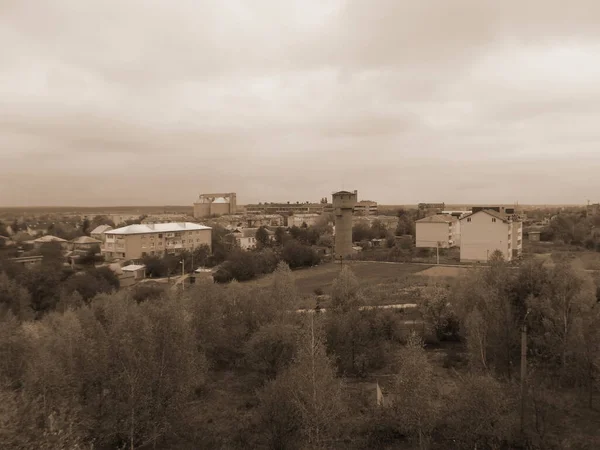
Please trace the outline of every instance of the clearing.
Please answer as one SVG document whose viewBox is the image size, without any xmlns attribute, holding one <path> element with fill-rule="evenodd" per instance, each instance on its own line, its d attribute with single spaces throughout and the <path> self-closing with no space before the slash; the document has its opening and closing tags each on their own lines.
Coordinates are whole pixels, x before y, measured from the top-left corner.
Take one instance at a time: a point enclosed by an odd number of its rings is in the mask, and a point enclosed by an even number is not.
<svg viewBox="0 0 600 450">
<path fill-rule="evenodd" d="M 354 262 L 343 263 L 349 265 L 359 281 L 362 285 L 369 284 L 386 284 L 404 280 L 406 277 L 426 269 L 430 266 L 417 264 L 396 264 L 381 262 Z M 341 269 L 339 263 L 326 263 L 310 268 L 296 270 L 293 272 L 299 294 L 313 294 L 316 289 L 321 288 L 325 294 L 329 294 L 333 282 L 338 275 Z M 247 282 L 247 284 L 258 287 L 271 286 L 273 274 L 270 274 L 258 279 Z"/>
</svg>

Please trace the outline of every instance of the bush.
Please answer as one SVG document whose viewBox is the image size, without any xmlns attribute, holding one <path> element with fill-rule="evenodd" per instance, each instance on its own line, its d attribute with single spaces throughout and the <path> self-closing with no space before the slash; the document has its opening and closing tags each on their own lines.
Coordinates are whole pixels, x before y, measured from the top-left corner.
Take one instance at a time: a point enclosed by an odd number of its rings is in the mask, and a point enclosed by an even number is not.
<svg viewBox="0 0 600 450">
<path fill-rule="evenodd" d="M 310 267 L 320 263 L 320 257 L 316 251 L 310 247 L 302 244 L 295 240 L 290 240 L 284 245 L 282 253 L 282 258 L 292 269 L 302 267 Z"/>
<path fill-rule="evenodd" d="M 223 267 L 221 267 L 214 273 L 213 278 L 214 282 L 219 283 L 227 283 L 233 280 L 233 276 L 229 270 Z"/>
</svg>

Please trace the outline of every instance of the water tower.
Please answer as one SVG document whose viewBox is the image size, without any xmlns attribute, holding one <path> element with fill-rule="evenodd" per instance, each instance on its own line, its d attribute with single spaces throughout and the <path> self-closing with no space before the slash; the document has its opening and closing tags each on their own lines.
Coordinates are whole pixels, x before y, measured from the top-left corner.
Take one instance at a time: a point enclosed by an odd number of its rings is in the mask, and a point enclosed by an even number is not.
<svg viewBox="0 0 600 450">
<path fill-rule="evenodd" d="M 357 190 L 353 192 L 341 191 L 332 194 L 332 204 L 335 216 L 335 249 L 334 247 L 335 258 L 346 257 L 353 253 L 352 244 L 352 239 L 353 213 L 354 207 L 357 202 Z"/>
</svg>

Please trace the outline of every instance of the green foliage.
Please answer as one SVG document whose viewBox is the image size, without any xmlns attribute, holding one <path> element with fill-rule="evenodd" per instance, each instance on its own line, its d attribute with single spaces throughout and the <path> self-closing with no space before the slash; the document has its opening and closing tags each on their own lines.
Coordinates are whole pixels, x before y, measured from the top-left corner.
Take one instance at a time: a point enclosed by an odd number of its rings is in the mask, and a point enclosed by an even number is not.
<svg viewBox="0 0 600 450">
<path fill-rule="evenodd" d="M 316 251 L 310 247 L 302 244 L 295 240 L 289 240 L 284 246 L 282 252 L 282 259 L 293 269 L 303 267 L 310 267 L 316 265 L 320 262 L 320 257 Z"/>
<path fill-rule="evenodd" d="M 29 292 L 21 286 L 13 279 L 9 278 L 5 273 L 0 272 L 0 318 L 5 316 L 9 312 L 17 318 L 24 320 L 30 318 L 31 308 L 31 298 Z"/>
<path fill-rule="evenodd" d="M 343 266 L 338 276 L 333 283 L 331 292 L 331 307 L 334 312 L 347 312 L 356 309 L 364 303 L 360 293 L 359 284 L 354 274 L 348 265 L 345 266 Z"/>
<path fill-rule="evenodd" d="M 395 378 L 394 391 L 394 396 L 392 400 L 392 414 L 400 432 L 418 442 L 419 448 L 427 448 L 433 431 L 437 427 L 442 411 L 441 405 L 439 400 L 440 396 L 434 376 L 433 366 L 429 361 L 420 338 L 412 333 L 406 345 L 399 353 L 399 369 Z"/>
<path fill-rule="evenodd" d="M 262 226 L 257 229 L 255 237 L 257 242 L 257 246 L 260 250 L 260 248 L 264 248 L 270 246 L 271 243 L 269 234 L 267 228 L 263 226 Z"/>
<path fill-rule="evenodd" d="M 290 364 L 296 352 L 297 342 L 297 328 L 288 324 L 274 323 L 262 327 L 255 333 L 247 344 L 246 349 L 247 360 L 252 369 L 262 374 L 268 379 L 273 379 L 284 369 Z"/>
<path fill-rule="evenodd" d="M 423 291 L 418 303 L 420 311 L 424 321 L 432 328 L 438 341 L 451 340 L 455 340 L 459 339 L 459 321 L 451 306 L 449 298 L 450 294 L 449 290 L 446 286 L 434 283 L 426 287 Z"/>
</svg>

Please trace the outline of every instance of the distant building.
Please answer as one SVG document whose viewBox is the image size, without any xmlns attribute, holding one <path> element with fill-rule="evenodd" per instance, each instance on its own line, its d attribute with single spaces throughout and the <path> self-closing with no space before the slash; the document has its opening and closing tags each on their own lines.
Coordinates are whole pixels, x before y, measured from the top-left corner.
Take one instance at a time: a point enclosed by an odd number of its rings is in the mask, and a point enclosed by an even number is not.
<svg viewBox="0 0 600 450">
<path fill-rule="evenodd" d="M 310 213 L 297 213 L 287 218 L 287 226 L 290 227 L 296 226 L 297 227 L 302 227 L 305 223 L 307 227 L 308 226 L 315 226 L 322 217 L 322 214 Z"/>
<path fill-rule="evenodd" d="M 184 222 L 191 222 L 194 218 L 184 214 L 157 214 L 155 215 L 150 215 L 141 220 L 142 224 L 169 223 L 173 223 L 175 222 L 179 223 Z"/>
<path fill-rule="evenodd" d="M 371 215 L 377 215 L 378 211 L 378 206 L 377 202 L 369 200 L 363 200 L 356 203 L 354 207 L 354 213 L 358 215 L 370 216 Z"/>
<path fill-rule="evenodd" d="M 193 204 L 193 212 L 194 218 L 203 218 L 228 214 L 235 214 L 237 209 L 237 204 L 236 193 L 216 193 L 212 194 L 200 194 L 198 201 Z"/>
<path fill-rule="evenodd" d="M 528 237 L 529 241 L 540 241 L 541 232 L 539 231 L 529 231 L 528 233 Z"/>
<path fill-rule="evenodd" d="M 438 214 L 421 219 L 416 221 L 416 247 L 425 248 L 448 248 L 460 245 L 460 221 L 451 215 L 446 215 Z"/>
<path fill-rule="evenodd" d="M 521 256 L 522 250 L 522 223 L 516 215 L 509 215 L 493 210 L 478 210 L 460 219 L 461 244 L 460 251 L 460 260 L 470 262 L 487 262 L 495 250 L 499 250 L 507 261 L 511 261 L 515 257 Z"/>
<path fill-rule="evenodd" d="M 45 244 L 48 243 L 59 243 L 63 249 L 67 247 L 68 240 L 63 239 L 55 236 L 49 235 L 47 235 L 33 240 L 34 249 L 35 248 L 39 248 Z"/>
<path fill-rule="evenodd" d="M 385 228 L 391 231 L 395 230 L 398 225 L 398 216 L 389 216 L 379 215 L 377 216 L 353 216 L 353 226 L 354 226 L 360 223 L 365 223 L 370 226 L 376 221 L 377 221 L 384 225 Z"/>
<path fill-rule="evenodd" d="M 586 208 L 586 212 L 588 216 L 592 216 L 599 215 L 600 213 L 600 203 L 596 203 L 594 204 L 588 204 Z"/>
<path fill-rule="evenodd" d="M 108 259 L 118 258 L 127 259 L 139 259 L 148 255 L 162 255 L 166 253 L 178 253 L 184 251 L 190 251 L 202 245 L 211 246 L 212 229 L 207 226 L 187 222 L 183 223 L 149 224 L 130 225 L 105 232 L 106 239 L 101 253 Z"/>
<path fill-rule="evenodd" d="M 102 245 L 103 241 L 87 236 L 81 236 L 70 241 L 69 246 L 71 250 L 79 250 L 88 251 Z"/>
<path fill-rule="evenodd" d="M 113 227 L 109 225 L 100 225 L 91 231 L 90 235 L 91 237 L 100 241 L 104 242 L 105 238 L 105 237 L 104 233 L 113 229 Z"/>
<path fill-rule="evenodd" d="M 268 226 L 279 227 L 285 225 L 285 220 L 283 216 L 276 214 L 251 214 L 239 215 L 226 215 L 216 218 L 211 219 L 210 223 L 217 224 L 230 229 L 240 228 L 257 228 L 261 226 Z"/>
<path fill-rule="evenodd" d="M 252 204 L 246 205 L 245 208 L 247 213 L 271 214 L 276 214 L 286 216 L 286 217 L 292 214 L 321 214 L 325 212 L 332 212 L 333 208 L 331 204 L 327 203 L 312 203 L 308 202 L 304 203 L 296 202 L 298 203 L 274 203 Z"/>
<path fill-rule="evenodd" d="M 257 244 L 256 235 L 258 228 L 246 228 L 242 229 L 237 229 L 231 233 L 234 237 L 236 241 L 237 246 L 244 250 L 248 250 L 256 248 Z M 275 238 L 274 231 L 266 230 L 269 237 L 272 242 Z"/>
</svg>

